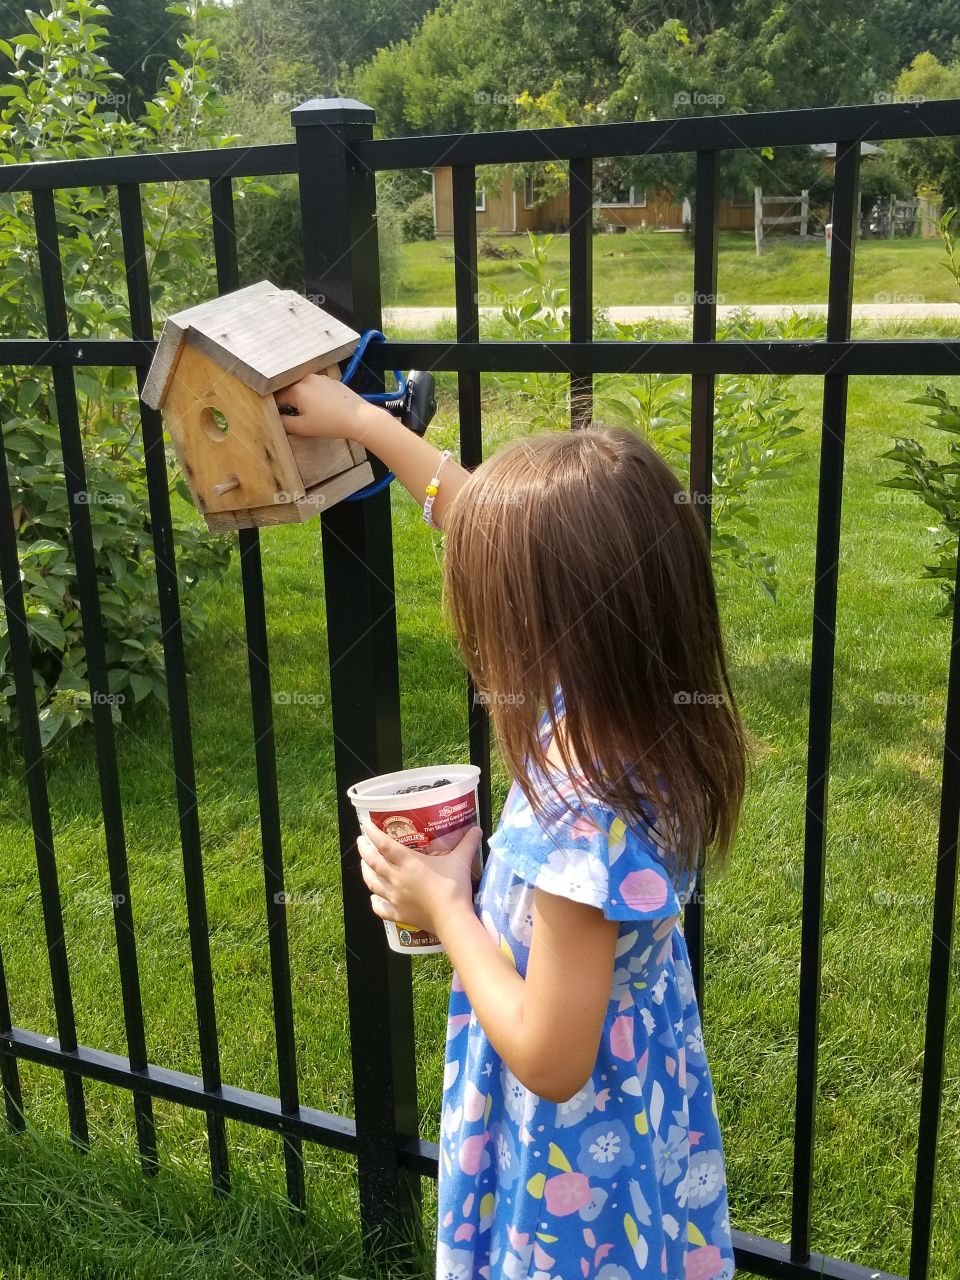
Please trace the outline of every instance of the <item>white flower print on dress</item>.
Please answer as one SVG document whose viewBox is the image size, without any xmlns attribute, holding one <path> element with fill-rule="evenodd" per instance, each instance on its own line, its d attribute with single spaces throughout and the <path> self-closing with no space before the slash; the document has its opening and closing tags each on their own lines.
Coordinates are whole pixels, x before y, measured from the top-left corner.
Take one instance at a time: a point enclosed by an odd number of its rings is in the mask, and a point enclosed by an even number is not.
<svg viewBox="0 0 960 1280">
<path fill-rule="evenodd" d="M 563 1128 L 572 1126 L 577 1124 L 594 1109 L 597 1099 L 592 1077 L 584 1086 L 568 1099 L 557 1104 L 556 1123 L 558 1127 Z"/>
<path fill-rule="evenodd" d="M 609 1163 L 615 1160 L 619 1154 L 621 1142 L 619 1136 L 611 1129 L 606 1133 L 598 1136 L 589 1148 L 591 1156 L 599 1163 Z"/>
<path fill-rule="evenodd" d="M 698 1024 L 693 1028 L 692 1032 L 686 1035 L 685 1042 L 690 1052 L 699 1056 L 703 1054 L 704 1050 L 704 1045 L 702 1031 L 702 1026 Z"/>
<path fill-rule="evenodd" d="M 512 1072 L 505 1062 L 501 1062 L 501 1087 L 507 1112 L 517 1126 L 524 1125 L 532 1116 L 536 1107 L 536 1095 L 532 1094 Z"/>
<path fill-rule="evenodd" d="M 451 1249 L 440 1240 L 437 1251 L 437 1280 L 473 1280 L 473 1254 L 465 1250 Z"/>
<path fill-rule="evenodd" d="M 547 891 L 592 905 L 601 906 L 606 901 L 608 889 L 608 875 L 606 867 L 584 850 L 572 849 L 555 850 L 549 854 L 547 862 L 541 869 L 537 878 L 537 885 Z"/>
<path fill-rule="evenodd" d="M 505 894 L 504 905 L 510 924 L 510 932 L 525 948 L 531 945 L 533 925 L 532 904 L 532 888 L 518 880 Z"/>
<path fill-rule="evenodd" d="M 686 1178 L 688 1205 L 696 1208 L 712 1203 L 718 1196 L 725 1183 L 724 1167 L 719 1152 L 714 1149 L 692 1154 Z"/>
</svg>

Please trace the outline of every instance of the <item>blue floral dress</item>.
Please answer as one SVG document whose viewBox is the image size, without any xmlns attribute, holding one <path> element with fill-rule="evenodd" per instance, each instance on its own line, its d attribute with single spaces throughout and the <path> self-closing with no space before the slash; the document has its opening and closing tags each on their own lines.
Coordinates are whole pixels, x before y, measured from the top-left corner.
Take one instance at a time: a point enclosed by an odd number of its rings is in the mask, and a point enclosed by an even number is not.
<svg viewBox="0 0 960 1280">
<path fill-rule="evenodd" d="M 502 951 L 524 976 L 531 942 L 534 886 L 596 907 L 620 924 L 611 994 L 595 1068 L 587 1084 L 566 1102 L 554 1103 L 531 1093 L 492 1048 L 454 971 L 449 1003 L 439 1165 L 437 1280 L 729 1280 L 734 1274 L 723 1148 L 680 913 L 692 885 L 676 885 L 661 860 L 662 836 L 647 825 L 627 826 L 596 800 L 562 820 L 541 827 L 516 782 L 507 799 L 475 899 L 477 914 Z"/>
</svg>

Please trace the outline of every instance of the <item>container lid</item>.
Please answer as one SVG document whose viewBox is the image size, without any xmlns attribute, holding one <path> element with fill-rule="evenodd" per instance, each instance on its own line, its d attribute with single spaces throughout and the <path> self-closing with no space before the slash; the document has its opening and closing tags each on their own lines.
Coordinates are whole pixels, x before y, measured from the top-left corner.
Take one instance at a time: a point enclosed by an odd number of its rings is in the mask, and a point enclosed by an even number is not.
<svg viewBox="0 0 960 1280">
<path fill-rule="evenodd" d="M 420 808 L 427 804 L 441 803 L 466 795 L 478 785 L 480 768 L 470 763 L 406 769 L 374 777 L 363 782 L 357 783 L 347 789 L 347 795 L 355 806 L 369 808 L 376 804 L 399 810 Z M 448 785 L 430 787 L 426 789 L 401 793 L 399 788 L 437 781 L 443 778 L 449 779 Z"/>
</svg>

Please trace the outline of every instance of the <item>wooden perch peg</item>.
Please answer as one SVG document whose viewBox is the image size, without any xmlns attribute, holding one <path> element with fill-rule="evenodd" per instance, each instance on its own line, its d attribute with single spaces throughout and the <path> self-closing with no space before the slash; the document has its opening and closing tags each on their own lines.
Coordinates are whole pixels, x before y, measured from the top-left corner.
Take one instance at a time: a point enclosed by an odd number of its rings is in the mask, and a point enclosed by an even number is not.
<svg viewBox="0 0 960 1280">
<path fill-rule="evenodd" d="M 240 487 L 240 479 L 235 475 L 230 475 L 226 480 L 213 486 L 212 490 L 213 496 L 220 497 L 227 493 Z"/>
</svg>

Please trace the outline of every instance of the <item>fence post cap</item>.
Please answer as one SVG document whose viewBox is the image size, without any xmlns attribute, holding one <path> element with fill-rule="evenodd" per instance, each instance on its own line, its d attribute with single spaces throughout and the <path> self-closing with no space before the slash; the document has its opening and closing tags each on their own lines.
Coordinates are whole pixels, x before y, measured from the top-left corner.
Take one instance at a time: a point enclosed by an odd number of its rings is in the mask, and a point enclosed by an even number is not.
<svg viewBox="0 0 960 1280">
<path fill-rule="evenodd" d="M 291 118 L 293 126 L 322 123 L 329 125 L 352 124 L 372 124 L 377 117 L 373 108 L 354 99 L 338 97 L 312 99 L 298 105 L 291 110 Z"/>
</svg>

